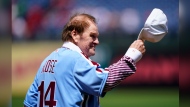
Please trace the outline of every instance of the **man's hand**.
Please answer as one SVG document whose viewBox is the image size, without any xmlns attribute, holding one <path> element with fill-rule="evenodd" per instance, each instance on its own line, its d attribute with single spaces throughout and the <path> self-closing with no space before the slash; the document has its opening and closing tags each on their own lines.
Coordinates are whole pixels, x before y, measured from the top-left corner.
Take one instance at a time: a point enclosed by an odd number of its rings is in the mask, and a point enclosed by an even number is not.
<svg viewBox="0 0 190 107">
<path fill-rule="evenodd" d="M 146 49 L 145 48 L 144 41 L 142 40 L 135 40 L 130 46 L 129 48 L 134 48 L 138 50 L 143 54 L 145 53 Z"/>
<path fill-rule="evenodd" d="M 145 50 L 144 41 L 139 39 L 140 40 L 135 40 L 130 46 L 125 55 L 126 56 L 130 57 L 132 60 L 133 58 L 133 60 L 135 63 L 139 61 L 142 57 L 143 54 L 145 54 L 146 48 Z"/>
</svg>

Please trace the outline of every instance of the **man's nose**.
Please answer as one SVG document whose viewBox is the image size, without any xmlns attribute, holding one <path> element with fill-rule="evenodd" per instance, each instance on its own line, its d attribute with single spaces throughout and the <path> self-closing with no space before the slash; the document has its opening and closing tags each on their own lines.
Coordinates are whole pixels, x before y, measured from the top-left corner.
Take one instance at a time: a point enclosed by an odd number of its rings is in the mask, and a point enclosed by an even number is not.
<svg viewBox="0 0 190 107">
<path fill-rule="evenodd" d="M 94 43 L 98 45 L 99 43 L 99 41 L 97 37 L 94 42 Z"/>
</svg>

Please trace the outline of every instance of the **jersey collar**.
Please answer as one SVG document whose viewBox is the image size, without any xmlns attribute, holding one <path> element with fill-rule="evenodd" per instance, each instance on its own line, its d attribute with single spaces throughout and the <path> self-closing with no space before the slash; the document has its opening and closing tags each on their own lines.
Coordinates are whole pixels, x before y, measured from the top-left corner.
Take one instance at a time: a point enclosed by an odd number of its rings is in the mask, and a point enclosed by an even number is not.
<svg viewBox="0 0 190 107">
<path fill-rule="evenodd" d="M 67 41 L 68 42 L 64 42 L 62 46 L 63 47 L 70 49 L 74 51 L 76 51 L 80 53 L 82 53 L 81 49 L 76 45 L 74 43 Z"/>
</svg>

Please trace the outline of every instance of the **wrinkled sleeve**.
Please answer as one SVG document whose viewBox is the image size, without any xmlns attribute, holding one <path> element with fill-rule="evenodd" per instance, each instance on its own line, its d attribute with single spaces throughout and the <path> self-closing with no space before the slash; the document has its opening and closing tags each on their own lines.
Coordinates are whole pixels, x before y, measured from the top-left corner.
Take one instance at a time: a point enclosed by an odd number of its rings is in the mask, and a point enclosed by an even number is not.
<svg viewBox="0 0 190 107">
<path fill-rule="evenodd" d="M 107 68 L 105 69 L 108 69 L 109 72 L 108 77 L 106 81 L 106 82 L 103 92 L 105 92 L 109 91 L 118 85 L 127 77 L 135 73 L 136 69 L 135 63 L 134 62 L 130 57 L 124 56 L 118 61 L 118 62 L 111 65 Z"/>
</svg>

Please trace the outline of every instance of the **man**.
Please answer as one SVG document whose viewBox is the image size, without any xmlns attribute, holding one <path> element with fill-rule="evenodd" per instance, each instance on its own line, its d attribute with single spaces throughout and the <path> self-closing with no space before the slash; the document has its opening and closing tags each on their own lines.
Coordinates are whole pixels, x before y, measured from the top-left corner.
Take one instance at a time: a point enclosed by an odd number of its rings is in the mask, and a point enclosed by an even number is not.
<svg viewBox="0 0 190 107">
<path fill-rule="evenodd" d="M 104 69 L 99 66 L 101 65 L 91 60 L 89 57 L 95 55 L 95 47 L 99 44 L 98 37 L 99 34 L 95 18 L 88 14 L 82 14 L 77 14 L 71 17 L 69 21 L 65 26 L 62 34 L 63 46 L 57 49 L 48 56 L 42 63 L 37 73 L 35 78 L 26 95 L 24 102 L 25 107 L 37 106 L 38 107 L 95 107 L 99 107 L 99 97 L 103 97 L 106 93 L 118 85 L 123 80 L 128 76 L 135 73 L 136 69 L 135 63 L 140 60 L 142 56 L 145 52 L 145 48 L 143 40 L 137 40 L 132 43 L 129 48 L 125 55 L 116 63 L 111 65 L 107 68 Z"/>
</svg>

